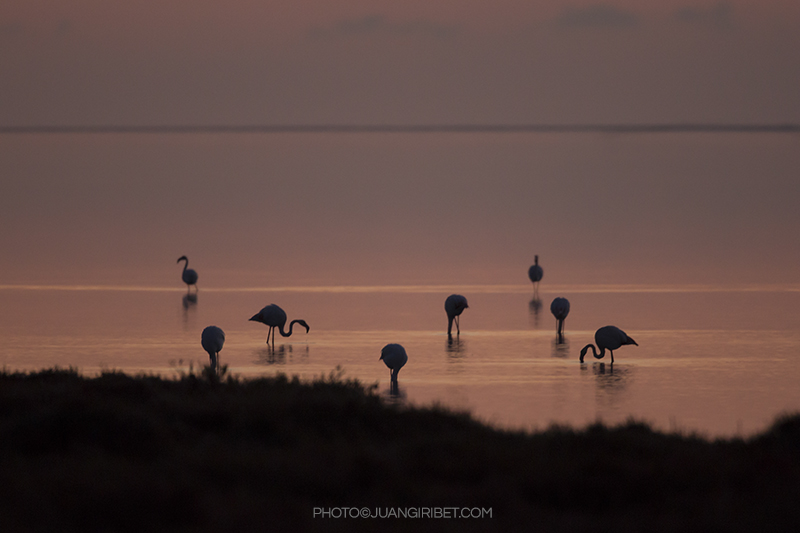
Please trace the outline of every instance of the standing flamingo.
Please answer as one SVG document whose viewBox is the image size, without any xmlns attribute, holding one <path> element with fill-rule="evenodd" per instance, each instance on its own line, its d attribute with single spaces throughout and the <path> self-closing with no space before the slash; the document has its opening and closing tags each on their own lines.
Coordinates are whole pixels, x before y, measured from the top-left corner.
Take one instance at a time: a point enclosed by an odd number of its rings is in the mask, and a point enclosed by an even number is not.
<svg viewBox="0 0 800 533">
<path fill-rule="evenodd" d="M 182 281 L 187 284 L 187 293 L 190 289 L 191 285 L 195 285 L 196 292 L 197 290 L 197 285 L 198 275 L 196 271 L 192 269 L 188 269 L 188 259 L 185 255 L 180 257 L 177 261 L 178 263 L 181 261 L 185 261 L 184 268 L 182 274 Z"/>
<path fill-rule="evenodd" d="M 624 345 L 639 345 L 622 330 L 614 326 L 606 326 L 598 329 L 595 334 L 595 341 L 600 351 L 598 355 L 593 344 L 586 345 L 580 352 L 580 361 L 582 364 L 586 353 L 590 347 L 595 358 L 600 359 L 604 357 L 604 353 L 607 348 L 611 354 L 611 363 L 614 363 L 613 351 Z"/>
<path fill-rule="evenodd" d="M 385 346 L 382 348 L 380 360 L 383 360 L 386 365 L 390 370 L 390 379 L 392 383 L 396 383 L 399 370 L 406 364 L 408 357 L 404 348 L 401 344 L 392 343 Z"/>
<path fill-rule="evenodd" d="M 203 348 L 209 353 L 210 359 L 210 366 L 215 370 L 219 369 L 218 362 L 218 355 L 223 347 L 225 339 L 225 335 L 222 329 L 216 326 L 208 326 L 203 331 L 201 337 L 201 343 Z"/>
<path fill-rule="evenodd" d="M 552 301 L 550 308 L 551 312 L 557 320 L 557 335 L 560 339 L 563 334 L 563 326 L 565 318 L 568 316 L 570 309 L 570 303 L 566 298 L 558 297 Z"/>
<path fill-rule="evenodd" d="M 469 307 L 466 299 L 463 295 L 453 294 L 446 298 L 444 306 L 448 319 L 448 327 L 447 332 L 448 336 L 451 336 L 451 331 L 454 320 L 457 327 L 457 334 L 460 335 L 459 317 L 464 310 Z"/>
<path fill-rule="evenodd" d="M 535 263 L 529 268 L 528 275 L 530 279 L 534 286 L 534 290 L 537 290 L 539 281 L 543 278 L 543 271 L 542 267 L 538 263 L 538 255 L 535 255 Z"/>
<path fill-rule="evenodd" d="M 276 327 L 284 338 L 292 335 L 294 323 L 297 323 L 306 328 L 306 334 L 310 329 L 308 325 L 303 319 L 295 319 L 290 324 L 288 332 L 284 332 L 284 327 L 287 320 L 287 315 L 280 307 L 274 304 L 270 304 L 262 309 L 255 315 L 248 320 L 253 321 L 260 322 L 270 327 L 266 343 L 269 344 L 270 335 L 272 335 L 272 343 L 274 348 L 275 336 L 274 331 Z"/>
</svg>

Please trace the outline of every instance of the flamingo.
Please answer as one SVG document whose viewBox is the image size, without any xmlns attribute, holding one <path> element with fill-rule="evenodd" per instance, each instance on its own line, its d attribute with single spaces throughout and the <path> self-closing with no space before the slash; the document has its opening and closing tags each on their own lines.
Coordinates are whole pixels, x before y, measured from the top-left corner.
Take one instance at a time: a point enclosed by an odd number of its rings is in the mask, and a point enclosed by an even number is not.
<svg viewBox="0 0 800 533">
<path fill-rule="evenodd" d="M 191 285 L 195 285 L 195 289 L 197 290 L 197 285 L 198 275 L 196 271 L 192 269 L 188 269 L 188 259 L 185 255 L 180 257 L 177 261 L 178 263 L 181 261 L 185 261 L 184 268 L 182 274 L 182 281 L 187 284 L 187 291 L 190 290 Z"/>
<path fill-rule="evenodd" d="M 469 307 L 466 299 L 463 295 L 453 294 L 446 298 L 444 306 L 448 319 L 448 328 L 447 332 L 448 336 L 451 336 L 451 331 L 454 320 L 457 328 L 457 334 L 460 334 L 459 317 L 464 310 Z"/>
<path fill-rule="evenodd" d="M 535 263 L 529 269 L 528 274 L 529 278 L 534 285 L 535 290 L 538 286 L 538 282 L 542 279 L 543 275 L 543 271 L 542 267 L 538 265 L 538 255 L 535 255 Z"/>
<path fill-rule="evenodd" d="M 385 345 L 381 351 L 380 361 L 382 359 L 391 372 L 390 377 L 392 383 L 396 383 L 399 370 L 406 364 L 408 357 L 404 348 L 400 344 L 393 343 Z"/>
<path fill-rule="evenodd" d="M 566 298 L 558 297 L 552 301 L 550 308 L 551 313 L 553 314 L 557 321 L 557 334 L 560 338 L 563 333 L 563 326 L 565 318 L 568 316 L 570 309 L 570 303 Z"/>
<path fill-rule="evenodd" d="M 303 319 L 296 319 L 291 321 L 288 332 L 284 332 L 284 327 L 287 320 L 287 316 L 283 309 L 274 304 L 270 304 L 262 309 L 255 315 L 248 320 L 253 321 L 260 322 L 270 327 L 266 343 L 269 344 L 270 335 L 272 335 L 272 343 L 274 347 L 275 338 L 274 329 L 278 327 L 280 334 L 284 337 L 288 337 L 292 335 L 294 323 L 297 323 L 306 328 L 306 334 L 310 329 L 308 325 Z"/>
<path fill-rule="evenodd" d="M 590 347 L 595 358 L 600 359 L 604 357 L 604 353 L 607 348 L 611 354 L 611 363 L 614 363 L 613 351 L 624 345 L 639 345 L 622 330 L 614 326 L 606 326 L 598 329 L 595 334 L 595 341 L 600 350 L 599 355 L 592 344 L 587 345 L 580 351 L 580 361 L 582 364 L 586 353 Z"/>
<path fill-rule="evenodd" d="M 218 367 L 218 355 L 223 347 L 225 339 L 225 335 L 222 329 L 216 326 L 208 326 L 203 331 L 201 337 L 201 343 L 203 348 L 209 353 L 210 359 L 210 366 L 216 370 Z"/>
</svg>

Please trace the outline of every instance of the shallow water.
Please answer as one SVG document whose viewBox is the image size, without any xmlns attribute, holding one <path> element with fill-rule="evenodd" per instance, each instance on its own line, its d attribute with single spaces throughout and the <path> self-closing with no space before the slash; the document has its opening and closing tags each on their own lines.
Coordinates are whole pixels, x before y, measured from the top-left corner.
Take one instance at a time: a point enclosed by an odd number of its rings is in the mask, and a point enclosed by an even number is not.
<svg viewBox="0 0 800 533">
<path fill-rule="evenodd" d="M 1 364 L 11 370 L 73 366 L 90 375 L 106 368 L 174 376 L 208 362 L 199 342 L 201 329 L 214 323 L 228 334 L 221 360 L 234 375 L 251 376 L 284 373 L 310 379 L 342 368 L 346 375 L 377 386 L 388 397 L 388 371 L 378 359 L 382 345 L 399 341 L 410 355 L 400 375 L 399 400 L 423 405 L 438 401 L 504 427 L 543 428 L 554 422 L 578 425 L 636 417 L 662 427 L 718 435 L 751 434 L 764 428 L 781 412 L 799 410 L 800 311 L 796 273 L 800 258 L 799 135 L 772 133 L 616 133 L 242 134 L 43 134 L 0 134 L 0 312 Z M 279 339 L 273 352 L 265 345 L 267 328 L 246 319 L 273 301 L 311 325 L 311 331 Z M 613 369 L 606 360 L 578 364 L 578 353 L 600 326 L 620 326 L 640 344 L 619 349 Z M 469 298 L 457 343 L 448 343 L 443 302 L 453 292 Z M 549 303 L 558 295 L 571 300 L 564 344 L 557 344 Z M 186 300 L 177 258 L 185 254 L 200 275 L 197 301 Z M 526 274 L 537 253 L 545 273 L 536 301 Z"/>
<path fill-rule="evenodd" d="M 448 341 L 443 301 L 454 287 L 299 287 L 284 289 L 200 290 L 193 302 L 181 289 L 74 287 L 53 288 L 0 288 L 0 333 L 5 341 L 0 361 L 10 371 L 72 366 L 89 375 L 109 369 L 175 376 L 208 363 L 199 341 L 201 329 L 215 323 L 227 332 L 221 360 L 232 374 L 247 377 L 283 373 L 309 379 L 342 369 L 346 376 L 376 386 L 390 400 L 425 405 L 436 402 L 470 412 L 486 422 L 505 427 L 542 429 L 553 423 L 581 426 L 597 420 L 614 423 L 633 417 L 662 428 L 696 432 L 709 436 L 748 435 L 763 429 L 780 413 L 799 410 L 800 334 L 795 327 L 800 317 L 800 288 L 793 286 L 740 287 L 566 286 L 540 291 L 537 305 L 529 286 L 462 286 L 471 306 L 461 317 L 462 334 Z M 593 340 L 594 329 L 608 322 L 621 327 L 640 344 L 618 349 L 613 367 L 608 360 L 577 362 L 580 348 Z M 312 330 L 278 338 L 274 351 L 265 344 L 267 327 L 247 320 L 264 305 L 274 302 L 284 307 L 290 318 L 306 318 Z M 404 344 L 410 360 L 400 373 L 398 397 L 389 395 L 389 371 L 379 359 L 381 347 L 391 341 Z M 563 343 L 557 343 L 549 304 L 555 296 L 567 296 L 572 306 Z"/>
</svg>

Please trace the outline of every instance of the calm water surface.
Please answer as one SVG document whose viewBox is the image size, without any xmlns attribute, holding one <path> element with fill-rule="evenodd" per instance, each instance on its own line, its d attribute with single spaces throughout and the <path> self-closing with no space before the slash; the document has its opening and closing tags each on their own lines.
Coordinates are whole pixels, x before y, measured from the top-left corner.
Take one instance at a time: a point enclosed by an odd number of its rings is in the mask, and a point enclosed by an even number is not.
<svg viewBox="0 0 800 533">
<path fill-rule="evenodd" d="M 406 346 L 410 361 L 400 374 L 400 401 L 418 404 L 443 403 L 504 427 L 543 428 L 554 422 L 581 426 L 599 419 L 615 423 L 633 416 L 661 427 L 716 435 L 753 434 L 783 412 L 800 410 L 800 339 L 797 270 L 800 259 L 800 135 L 773 133 L 557 134 L 535 133 L 332 134 L 98 134 L 0 134 L 0 306 L 1 364 L 12 371 L 72 366 L 89 375 L 107 369 L 175 376 L 208 362 L 199 342 L 201 329 L 214 323 L 228 334 L 222 358 L 232 373 L 246 377 L 284 373 L 310 379 L 337 369 L 388 394 L 389 372 L 379 359 L 381 346 L 394 341 Z M 618 350 L 614 369 L 606 362 L 578 363 L 578 354 L 597 328 L 610 324 L 623 328 L 640 343 Z M 269 302 L 282 306 L 291 318 L 307 319 L 312 329 L 266 347 L 267 327 L 246 320 Z M 453 292 L 470 299 L 457 342 L 448 343 L 443 302 Z M 572 302 L 564 344 L 557 344 L 549 303 L 558 295 Z M 177 258 L 185 254 L 200 276 L 198 301 L 186 301 Z M 525 274 L 537 253 L 545 273 L 537 302 Z"/>
<path fill-rule="evenodd" d="M 378 384 L 378 391 L 391 400 L 423 405 L 436 402 L 473 413 L 482 420 L 505 427 L 543 428 L 553 423 L 581 426 L 594 421 L 621 422 L 631 417 L 648 421 L 660 428 L 699 432 L 709 436 L 747 435 L 765 428 L 781 412 L 800 411 L 800 334 L 795 327 L 800 318 L 800 286 L 724 287 L 583 286 L 542 288 L 536 300 L 528 286 L 464 286 L 458 290 L 469 298 L 470 307 L 461 318 L 462 335 L 448 341 L 443 301 L 456 287 L 299 287 L 284 289 L 201 289 L 193 302 L 179 289 L 88 287 L 0 288 L 0 333 L 5 340 L 0 362 L 9 370 L 72 366 L 89 375 L 108 369 L 173 376 L 208 363 L 199 341 L 201 329 L 213 323 L 225 329 L 227 337 L 221 360 L 232 374 L 247 377 L 283 373 L 309 379 L 343 368 L 344 376 Z M 594 329 L 608 323 L 622 327 L 640 344 L 617 350 L 613 367 L 606 361 L 577 362 L 580 348 L 593 340 Z M 246 320 L 264 305 L 274 302 L 282 306 L 291 318 L 305 318 L 312 330 L 277 340 L 274 351 L 265 344 L 267 327 Z M 389 371 L 379 359 L 381 346 L 394 341 L 405 345 L 410 361 L 400 374 L 398 399 L 389 395 Z M 556 295 L 568 297 L 572 305 L 563 344 L 557 343 L 549 304 Z"/>
</svg>

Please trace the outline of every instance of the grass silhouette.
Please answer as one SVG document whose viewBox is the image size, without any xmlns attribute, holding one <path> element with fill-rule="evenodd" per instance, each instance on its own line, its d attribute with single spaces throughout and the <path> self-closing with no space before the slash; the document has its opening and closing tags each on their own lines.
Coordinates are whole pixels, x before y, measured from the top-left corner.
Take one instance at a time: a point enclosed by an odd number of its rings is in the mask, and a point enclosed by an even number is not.
<svg viewBox="0 0 800 533">
<path fill-rule="evenodd" d="M 399 531 L 409 529 L 428 531 L 791 531 L 800 521 L 800 417 L 782 417 L 767 432 L 749 439 L 707 440 L 693 435 L 663 434 L 635 421 L 614 428 L 596 424 L 580 430 L 559 426 L 535 433 L 497 430 L 440 407 L 416 408 L 388 405 L 370 388 L 335 372 L 308 383 L 282 376 L 242 380 L 204 370 L 173 379 L 108 372 L 90 379 L 71 369 L 29 373 L 1 373 L 0 380 L 0 512 L 3 531 Z M 491 509 L 491 518 L 314 518 L 314 508 L 381 508 L 451 507 Z"/>
</svg>

